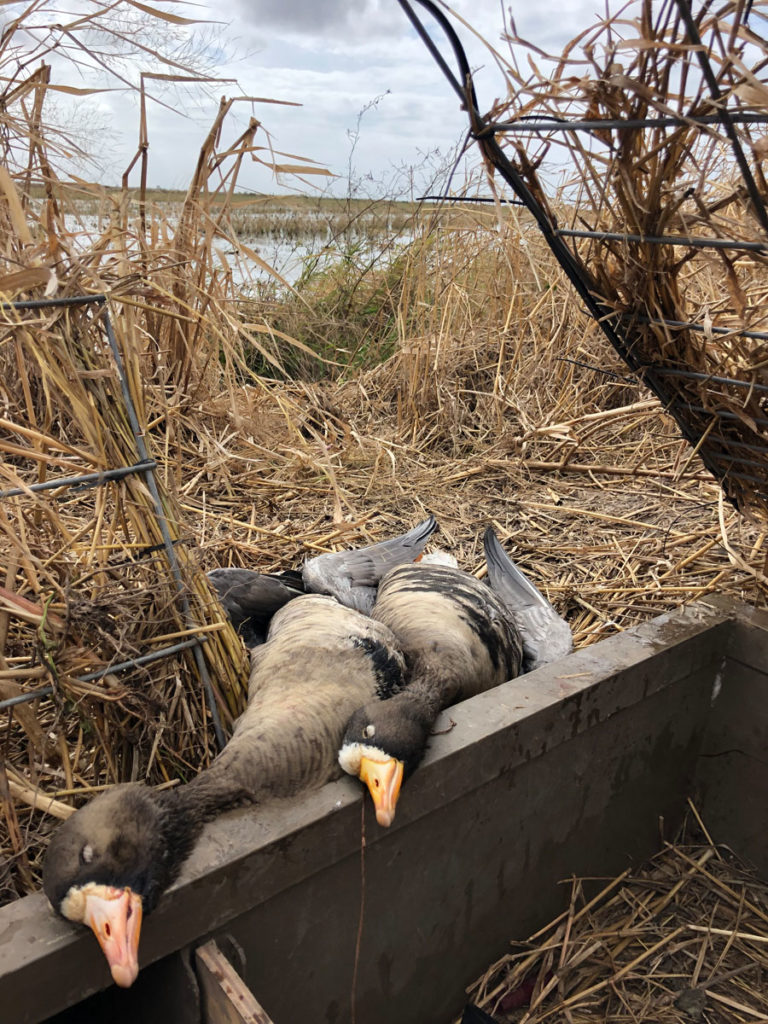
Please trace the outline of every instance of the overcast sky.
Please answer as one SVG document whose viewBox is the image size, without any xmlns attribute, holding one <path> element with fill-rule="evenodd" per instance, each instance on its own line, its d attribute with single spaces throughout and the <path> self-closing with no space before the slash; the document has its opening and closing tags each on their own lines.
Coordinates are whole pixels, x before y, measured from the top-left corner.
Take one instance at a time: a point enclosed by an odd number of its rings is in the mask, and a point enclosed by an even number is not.
<svg viewBox="0 0 768 1024">
<path fill-rule="evenodd" d="M 238 79 L 239 87 L 222 83 L 206 95 L 190 86 L 159 94 L 181 109 L 177 114 L 155 103 L 148 108 L 150 185 L 183 188 L 188 184 L 201 143 L 215 115 L 219 96 L 241 94 L 298 102 L 301 108 L 238 103 L 239 116 L 231 121 L 225 137 L 234 138 L 252 114 L 267 126 L 276 149 L 314 159 L 340 177 L 334 189 L 344 195 L 351 158 L 354 178 L 374 193 L 394 180 L 397 168 L 417 168 L 417 192 L 441 161 L 433 153 L 437 149 L 446 159 L 466 130 L 467 122 L 456 97 L 395 0 L 200 0 L 185 7 L 159 2 L 153 6 L 217 23 L 203 31 L 204 51 L 222 77 Z M 555 6 L 530 0 L 510 5 L 494 0 L 454 0 L 452 6 L 490 43 L 504 49 L 503 32 L 511 11 L 519 34 L 549 52 L 560 52 L 564 43 L 597 20 L 603 6 L 599 0 L 562 0 Z M 136 149 L 139 118 L 135 98 L 118 91 L 78 100 L 78 115 L 96 129 L 102 171 L 89 170 L 86 175 L 117 183 Z M 478 90 L 481 109 L 488 109 L 505 87 L 502 75 L 467 29 L 456 23 L 474 68 L 480 69 Z M 286 177 L 280 184 L 262 170 L 248 166 L 239 177 L 241 186 L 261 191 L 282 191 L 297 183 Z M 87 0 L 60 0 L 55 9 L 75 13 L 87 6 Z M 353 152 L 351 143 L 359 121 L 359 132 Z"/>
</svg>

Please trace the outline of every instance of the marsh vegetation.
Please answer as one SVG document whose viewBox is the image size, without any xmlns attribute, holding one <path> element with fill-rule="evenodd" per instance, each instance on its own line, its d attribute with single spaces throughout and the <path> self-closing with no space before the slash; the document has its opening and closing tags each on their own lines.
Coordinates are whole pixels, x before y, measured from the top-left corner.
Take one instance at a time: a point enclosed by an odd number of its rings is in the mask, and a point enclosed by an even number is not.
<svg viewBox="0 0 768 1024">
<path fill-rule="evenodd" d="M 0 505 L 0 701 L 45 688 L 32 702 L 4 706 L 0 834 L 0 900 L 34 891 L 50 828 L 102 787 L 130 779 L 169 786 L 209 763 L 216 750 L 198 666 L 186 653 L 92 681 L 88 676 L 163 645 L 199 637 L 225 731 L 243 708 L 245 655 L 208 587 L 204 571 L 220 564 L 270 570 L 297 565 L 309 553 L 379 541 L 434 512 L 440 521 L 440 540 L 470 572 L 483 573 L 479 536 L 491 522 L 515 559 L 569 620 L 579 647 L 718 590 L 756 601 L 765 598 L 765 528 L 733 509 L 665 410 L 609 347 L 597 323 L 588 317 L 529 217 L 515 207 L 245 195 L 237 191 L 237 168 L 254 150 L 255 125 L 223 153 L 217 135 L 231 108 L 222 104 L 183 194 L 66 181 L 46 132 L 41 71 L 21 81 L 8 35 L 0 43 L 6 113 L 6 173 L 0 177 L 0 286 L 7 301 L 105 294 L 139 424 L 134 431 L 97 307 L 5 308 L 0 358 L 0 488 L 18 492 Z M 132 473 L 94 488 L 30 491 L 30 485 L 137 464 L 140 437 L 155 464 L 163 515 L 152 506 L 143 475 Z M 685 277 L 686 295 L 702 309 L 729 306 L 716 263 Z M 303 248 L 295 275 L 271 266 L 261 240 Z M 169 524 L 190 611 L 180 606 L 177 579 L 164 554 L 161 522 Z M 553 197 L 552 209 L 567 222 L 574 212 Z M 748 268 L 757 289 L 761 267 Z"/>
</svg>

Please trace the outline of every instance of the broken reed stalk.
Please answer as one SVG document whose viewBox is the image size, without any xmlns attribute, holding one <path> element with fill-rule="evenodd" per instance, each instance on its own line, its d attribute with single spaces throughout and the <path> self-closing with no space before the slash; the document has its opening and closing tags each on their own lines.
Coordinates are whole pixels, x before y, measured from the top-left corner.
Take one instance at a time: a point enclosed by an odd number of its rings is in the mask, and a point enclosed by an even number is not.
<svg viewBox="0 0 768 1024">
<path fill-rule="evenodd" d="M 618 350 L 630 366 L 653 387 L 736 506 L 760 518 L 768 519 L 768 379 L 764 367 L 768 285 L 766 239 L 768 185 L 763 171 L 767 152 L 764 123 L 748 118 L 768 114 L 768 87 L 764 72 L 768 50 L 759 8 L 734 2 L 696 8 L 692 36 L 677 0 L 643 1 L 606 16 L 567 45 L 561 57 L 548 57 L 537 50 L 529 66 L 512 58 L 506 64 L 510 101 L 493 115 L 497 121 L 518 121 L 519 129 L 504 137 L 508 155 L 555 227 L 578 236 L 567 240 L 584 264 L 591 293 L 601 302 L 608 321 L 619 333 Z M 547 172 L 566 158 L 569 170 L 560 210 L 548 197 Z M 571 122 L 599 122 L 589 131 L 526 132 L 526 124 L 554 119 L 559 126 Z M 686 239 L 734 243 L 734 249 L 700 245 Z M 711 116 L 724 108 L 738 121 L 731 134 L 725 117 Z M 654 243 L 664 236 L 686 244 Z M 516 47 L 533 48 L 515 36 Z M 711 68 L 714 93 L 705 71 Z M 739 332 L 758 332 L 752 339 Z"/>
<path fill-rule="evenodd" d="M 585 892 L 594 889 L 596 879 L 572 879 L 568 909 L 525 942 L 512 942 L 519 949 L 503 957 L 467 990 L 469 999 L 501 1024 L 538 1024 L 553 1020 L 578 1020 L 580 1024 L 609 1020 L 618 1023 L 652 1019 L 660 1024 L 687 1024 L 704 1010 L 718 1020 L 716 1004 L 739 1010 L 747 1021 L 767 1018 L 768 998 L 764 981 L 768 967 L 768 916 L 763 910 L 767 887 L 727 849 L 715 847 L 701 835 L 698 812 L 693 808 L 694 836 L 686 826 L 676 843 L 670 843 L 645 866 L 613 879 L 587 901 Z"/>
</svg>

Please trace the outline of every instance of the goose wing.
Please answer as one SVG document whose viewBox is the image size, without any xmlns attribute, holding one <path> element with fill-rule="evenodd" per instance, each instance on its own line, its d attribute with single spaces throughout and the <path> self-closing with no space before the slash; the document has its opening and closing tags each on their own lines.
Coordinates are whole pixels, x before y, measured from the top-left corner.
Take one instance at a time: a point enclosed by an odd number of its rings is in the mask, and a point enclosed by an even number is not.
<svg viewBox="0 0 768 1024">
<path fill-rule="evenodd" d="M 343 604 L 369 615 L 376 599 L 376 589 L 379 582 L 388 571 L 397 565 L 412 562 L 420 555 L 437 525 L 435 518 L 431 516 L 405 534 L 370 546 L 355 550 L 327 553 L 308 560 L 303 567 L 302 576 L 307 591 L 334 596 Z"/>
<path fill-rule="evenodd" d="M 251 647 L 264 642 L 271 618 L 283 605 L 304 592 L 301 577 L 296 574 L 287 573 L 280 576 L 264 574 L 249 570 L 236 568 L 220 568 L 211 571 L 207 574 L 216 591 L 220 601 L 235 630 L 241 635 L 247 647 Z"/>
<path fill-rule="evenodd" d="M 484 534 L 484 546 L 491 588 L 498 595 L 521 634 L 524 648 L 524 669 L 529 671 L 565 656 L 572 650 L 573 642 L 570 627 L 534 585 L 519 569 L 506 553 L 491 527 Z"/>
</svg>

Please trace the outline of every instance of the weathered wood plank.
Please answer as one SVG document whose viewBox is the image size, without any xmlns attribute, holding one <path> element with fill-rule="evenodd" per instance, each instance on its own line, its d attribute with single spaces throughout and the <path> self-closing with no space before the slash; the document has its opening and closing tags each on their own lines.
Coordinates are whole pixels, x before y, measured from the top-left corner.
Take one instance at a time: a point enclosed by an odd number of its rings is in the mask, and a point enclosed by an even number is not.
<svg viewBox="0 0 768 1024">
<path fill-rule="evenodd" d="M 207 1024 L 273 1024 L 272 1020 L 255 998 L 250 990 L 215 942 L 212 940 L 195 950 L 195 964 L 203 999 L 204 1019 Z"/>
<path fill-rule="evenodd" d="M 464 986 L 517 935 L 525 935 L 548 919 L 559 896 L 556 881 L 573 873 L 602 874 L 623 869 L 627 856 L 642 858 L 656 848 L 659 815 L 672 825 L 685 803 L 711 704 L 714 680 L 722 666 L 740 606 L 698 607 L 664 616 L 450 709 L 442 718 L 422 766 L 410 781 L 392 830 L 366 826 L 365 929 L 355 1002 L 358 1018 L 369 1024 L 445 1021 L 457 1010 Z M 203 937 L 225 931 L 247 952 L 246 984 L 264 1000 L 278 1021 L 325 1020 L 348 1021 L 356 937 L 360 914 L 360 785 L 346 778 L 298 798 L 230 812 L 210 824 L 178 880 L 146 922 L 140 951 L 141 973 L 132 990 L 115 992 L 103 957 L 92 935 L 51 916 L 39 894 L 0 910 L 0 979 L 10 1020 L 32 1024 L 78 1002 L 69 1021 L 173 1020 L 174 1024 L 199 1024 L 199 1010 L 184 988 L 187 1009 L 181 1012 L 176 977 L 171 984 L 158 983 L 171 959 Z M 174 1004 L 174 1013 L 155 1012 L 161 994 Z M 103 988 L 87 1007 L 80 1000 Z"/>
</svg>

